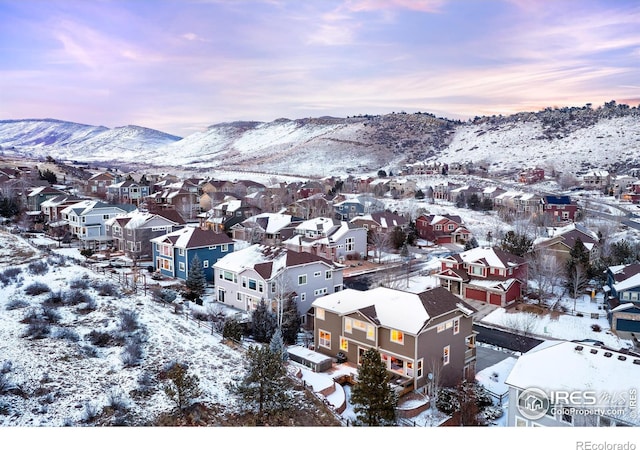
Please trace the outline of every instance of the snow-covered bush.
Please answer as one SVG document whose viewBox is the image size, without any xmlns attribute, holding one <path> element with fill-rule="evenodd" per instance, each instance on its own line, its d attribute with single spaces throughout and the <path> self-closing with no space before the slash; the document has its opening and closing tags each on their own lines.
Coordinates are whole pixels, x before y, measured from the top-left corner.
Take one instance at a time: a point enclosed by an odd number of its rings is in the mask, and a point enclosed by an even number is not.
<svg viewBox="0 0 640 450">
<path fill-rule="evenodd" d="M 29 274 L 34 275 L 43 275 L 47 273 L 49 269 L 49 267 L 45 261 L 40 260 L 38 261 L 31 262 L 28 266 L 28 270 Z"/>
<path fill-rule="evenodd" d="M 32 296 L 36 296 L 45 293 L 50 292 L 51 290 L 47 284 L 40 282 L 35 282 L 31 284 L 27 286 L 26 286 L 24 290 L 26 294 Z"/>
</svg>

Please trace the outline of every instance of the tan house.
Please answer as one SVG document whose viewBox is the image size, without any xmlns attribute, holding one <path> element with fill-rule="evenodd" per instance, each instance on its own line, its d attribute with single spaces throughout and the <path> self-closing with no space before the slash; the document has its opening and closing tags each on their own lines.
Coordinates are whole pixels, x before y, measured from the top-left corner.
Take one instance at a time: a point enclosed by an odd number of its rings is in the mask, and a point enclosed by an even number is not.
<svg viewBox="0 0 640 450">
<path fill-rule="evenodd" d="M 357 366 L 363 353 L 371 348 L 377 349 L 392 376 L 392 382 L 398 386 L 397 391 L 402 394 L 415 390 L 429 391 L 431 378 L 441 385 L 452 386 L 464 378 L 474 378 L 476 357 L 472 315 L 475 310 L 450 292 L 440 287 L 419 293 L 413 293 L 380 287 L 366 291 L 348 289 L 316 299 L 313 303 L 315 351 L 342 360 Z"/>
</svg>

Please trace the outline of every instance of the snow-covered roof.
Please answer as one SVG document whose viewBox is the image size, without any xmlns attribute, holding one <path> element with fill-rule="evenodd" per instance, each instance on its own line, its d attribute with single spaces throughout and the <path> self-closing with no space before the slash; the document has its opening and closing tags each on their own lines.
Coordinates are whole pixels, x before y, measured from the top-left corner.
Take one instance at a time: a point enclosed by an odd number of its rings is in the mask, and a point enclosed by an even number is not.
<svg viewBox="0 0 640 450">
<path fill-rule="evenodd" d="M 518 257 L 514 255 L 511 255 L 501 250 L 495 248 L 481 247 L 477 247 L 458 254 L 464 263 L 476 263 L 482 260 L 484 260 L 489 267 L 504 268 L 514 267 L 524 262 L 523 258 Z"/>
<path fill-rule="evenodd" d="M 613 284 L 612 287 L 618 292 L 628 290 L 633 288 L 640 287 L 640 272 L 622 281 Z"/>
<path fill-rule="evenodd" d="M 383 327 L 400 330 L 414 335 L 419 333 L 424 326 L 431 318 L 443 313 L 443 309 L 450 311 L 459 309 L 465 314 L 474 312 L 447 290 L 443 288 L 436 288 L 420 293 L 407 292 L 383 287 L 379 287 L 366 291 L 362 291 L 351 289 L 347 289 L 318 298 L 314 301 L 312 306 L 330 311 L 340 315 L 349 314 L 370 307 L 375 307 L 376 318 Z M 442 296 L 438 311 L 434 311 L 432 315 L 428 312 L 429 304 L 423 297 L 425 293 L 431 293 Z"/>
<path fill-rule="evenodd" d="M 628 393 L 630 389 L 638 389 L 640 385 L 640 364 L 634 363 L 638 358 L 598 347 L 567 341 L 545 341 L 544 345 L 539 346 L 520 356 L 510 373 L 506 381 L 508 385 L 520 388 L 536 387 L 545 391 L 575 391 L 594 390 L 600 393 Z"/>
</svg>

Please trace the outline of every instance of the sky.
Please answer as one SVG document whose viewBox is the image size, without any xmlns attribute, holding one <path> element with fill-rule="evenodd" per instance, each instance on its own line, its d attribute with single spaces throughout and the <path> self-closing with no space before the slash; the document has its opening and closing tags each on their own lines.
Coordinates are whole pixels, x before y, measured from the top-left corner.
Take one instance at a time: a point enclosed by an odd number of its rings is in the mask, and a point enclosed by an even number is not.
<svg viewBox="0 0 640 450">
<path fill-rule="evenodd" d="M 50 118 L 110 127 L 140 125 L 184 137 L 218 123 L 243 120 L 268 122 L 279 118 L 336 117 L 397 112 L 426 112 L 453 119 L 539 110 L 548 107 L 599 105 L 611 100 L 636 106 L 640 103 L 640 3 L 636 0 L 307 0 L 0 0 L 0 119 Z"/>
</svg>

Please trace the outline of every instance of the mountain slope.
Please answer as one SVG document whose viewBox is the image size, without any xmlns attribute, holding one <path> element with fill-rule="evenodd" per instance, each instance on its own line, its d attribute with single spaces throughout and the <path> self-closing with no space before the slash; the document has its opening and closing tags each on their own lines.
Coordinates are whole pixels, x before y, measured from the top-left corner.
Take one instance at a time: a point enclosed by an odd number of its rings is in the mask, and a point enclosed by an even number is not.
<svg viewBox="0 0 640 450">
<path fill-rule="evenodd" d="M 640 166 L 640 110 L 611 102 L 595 109 L 590 106 L 545 110 L 508 116 L 477 117 L 467 122 L 449 120 L 426 113 L 397 113 L 375 116 L 366 115 L 343 118 L 324 117 L 292 120 L 280 119 L 270 122 L 238 122 L 217 124 L 182 139 L 152 130 L 132 126 L 110 129 L 57 121 L 0 121 L 0 145 L 19 154 L 42 157 L 47 156 L 90 162 L 108 162 L 113 165 L 135 163 L 200 171 L 225 169 L 307 176 L 342 175 L 346 173 L 375 173 L 380 169 L 396 171 L 404 165 L 420 161 L 465 162 L 481 163 L 493 171 L 519 170 L 524 167 L 537 166 L 578 175 L 592 169 L 614 170 L 621 174 L 627 168 Z"/>
</svg>

